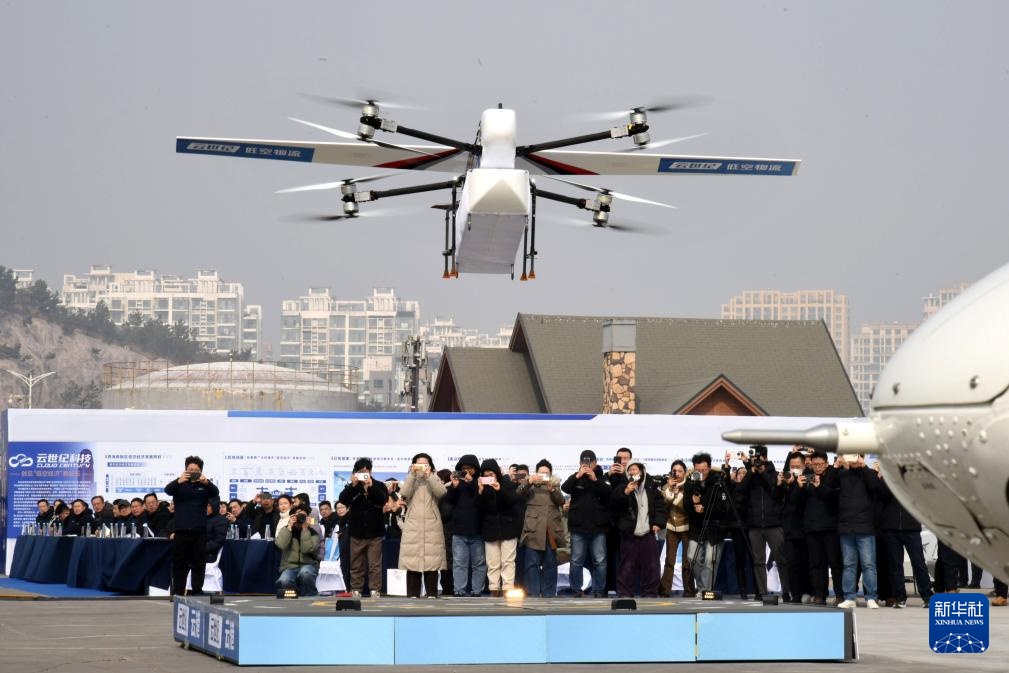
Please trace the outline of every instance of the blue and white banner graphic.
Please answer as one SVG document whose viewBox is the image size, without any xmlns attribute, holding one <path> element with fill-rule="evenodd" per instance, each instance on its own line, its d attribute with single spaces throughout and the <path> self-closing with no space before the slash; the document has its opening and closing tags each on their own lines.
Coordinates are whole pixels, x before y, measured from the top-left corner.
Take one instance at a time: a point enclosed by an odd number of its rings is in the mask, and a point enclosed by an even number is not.
<svg viewBox="0 0 1009 673">
<path fill-rule="evenodd" d="M 929 608 L 929 645 L 933 652 L 940 654 L 982 654 L 990 648 L 989 615 L 990 605 L 988 597 L 980 593 L 938 593 L 931 596 Z"/>
</svg>

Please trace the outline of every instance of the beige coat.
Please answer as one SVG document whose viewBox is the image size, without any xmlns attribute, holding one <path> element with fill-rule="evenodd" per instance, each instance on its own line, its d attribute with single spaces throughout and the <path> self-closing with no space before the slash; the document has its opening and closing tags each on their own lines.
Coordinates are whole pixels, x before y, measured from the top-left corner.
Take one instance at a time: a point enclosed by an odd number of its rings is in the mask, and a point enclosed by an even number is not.
<svg viewBox="0 0 1009 673">
<path fill-rule="evenodd" d="M 526 512 L 520 544 L 528 548 L 542 551 L 546 549 L 548 527 L 552 527 L 558 547 L 565 547 L 563 519 L 560 507 L 564 502 L 559 483 L 551 493 L 545 485 L 531 485 L 528 480 L 519 485 L 518 494 L 526 503 Z"/>
<path fill-rule="evenodd" d="M 435 473 L 431 473 L 428 477 L 418 477 L 411 471 L 399 492 L 406 499 L 407 513 L 403 524 L 399 558 L 399 568 L 403 570 L 424 572 L 446 569 L 445 537 L 438 505 L 447 490 Z"/>
</svg>

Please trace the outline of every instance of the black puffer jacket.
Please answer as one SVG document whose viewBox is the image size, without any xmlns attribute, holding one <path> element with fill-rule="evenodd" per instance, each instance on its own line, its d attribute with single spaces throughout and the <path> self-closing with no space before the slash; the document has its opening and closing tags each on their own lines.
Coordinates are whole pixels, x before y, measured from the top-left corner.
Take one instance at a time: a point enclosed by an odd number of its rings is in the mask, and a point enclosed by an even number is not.
<svg viewBox="0 0 1009 673">
<path fill-rule="evenodd" d="M 388 490 L 383 482 L 372 479 L 370 485 L 366 490 L 363 483 L 352 484 L 348 482 L 339 496 L 339 501 L 349 508 L 349 531 L 352 538 L 363 539 L 382 538 L 385 534 L 385 518 L 383 509 L 388 500 Z"/>
<path fill-rule="evenodd" d="M 165 485 L 165 493 L 173 497 L 175 508 L 173 531 L 197 531 L 206 533 L 206 506 L 211 499 L 219 498 L 219 491 L 217 486 L 208 480 L 207 483 L 186 481 L 180 484 L 178 480 L 174 480 Z"/>
<path fill-rule="evenodd" d="M 781 517 L 784 534 L 786 539 L 802 539 L 805 533 L 803 522 L 804 510 L 797 479 L 793 478 L 787 483 L 782 485 L 783 500 Z"/>
<path fill-rule="evenodd" d="M 611 507 L 615 518 L 617 531 L 623 536 L 633 536 L 636 528 L 639 509 L 636 492 L 626 493 L 627 482 L 625 478 L 622 487 L 612 492 L 611 499 Z M 661 529 L 665 529 L 667 518 L 665 502 L 653 480 L 642 474 L 648 503 L 649 533 L 652 525 Z"/>
<path fill-rule="evenodd" d="M 90 508 L 85 508 L 81 514 L 75 514 L 72 510 L 66 519 L 62 522 L 62 529 L 63 535 L 73 535 L 82 536 L 86 533 L 88 524 L 90 524 L 93 532 L 95 528 L 93 515 Z"/>
<path fill-rule="evenodd" d="M 763 529 L 780 527 L 782 523 L 781 514 L 781 506 L 783 491 L 777 484 L 777 472 L 772 464 L 768 462 L 764 472 L 760 473 L 752 470 L 748 471 L 741 482 L 736 485 L 735 489 L 737 497 L 743 509 L 746 523 L 749 528 L 758 528 Z"/>
<path fill-rule="evenodd" d="M 489 485 L 484 485 L 476 500 L 478 510 L 481 516 L 481 530 L 484 541 L 491 542 L 518 538 L 520 524 L 516 519 L 516 510 L 519 500 L 514 483 L 507 479 L 503 479 L 499 464 L 493 459 L 486 459 L 480 467 L 480 475 L 489 470 L 493 472 L 499 485 L 498 490 Z"/>
<path fill-rule="evenodd" d="M 602 469 L 597 465 L 594 471 L 596 478 L 594 482 L 588 475 L 577 478 L 572 473 L 562 486 L 562 491 L 571 495 L 568 523 L 569 531 L 573 533 L 589 534 L 606 533 L 611 524 L 611 516 L 609 506 L 611 495 L 611 486 L 606 482 Z"/>
<path fill-rule="evenodd" d="M 899 501 L 889 488 L 885 481 L 881 479 L 878 486 L 877 497 L 882 509 L 879 520 L 880 530 L 885 531 L 889 530 L 898 531 L 921 531 L 921 524 Z"/>
<path fill-rule="evenodd" d="M 838 534 L 874 535 L 876 531 L 875 522 L 875 504 L 874 499 L 879 481 L 873 470 L 864 467 L 840 469 L 840 489 L 838 505 Z"/>
<path fill-rule="evenodd" d="M 798 499 L 803 509 L 803 527 L 806 533 L 820 532 L 837 530 L 838 520 L 838 498 L 840 489 L 838 472 L 833 466 L 829 466 L 821 479 L 821 485 L 817 487 L 812 486 L 812 476 L 805 487 L 798 489 Z"/>
<path fill-rule="evenodd" d="M 481 534 L 481 515 L 478 511 L 476 502 L 477 494 L 477 476 L 471 481 L 459 480 L 458 488 L 449 483 L 446 488 L 446 494 L 442 501 L 446 506 L 451 508 L 451 534 L 470 538 Z M 466 454 L 460 458 L 456 465 L 456 471 L 462 471 L 464 466 L 470 465 L 478 469 L 480 464 L 476 456 L 472 454 Z"/>
</svg>

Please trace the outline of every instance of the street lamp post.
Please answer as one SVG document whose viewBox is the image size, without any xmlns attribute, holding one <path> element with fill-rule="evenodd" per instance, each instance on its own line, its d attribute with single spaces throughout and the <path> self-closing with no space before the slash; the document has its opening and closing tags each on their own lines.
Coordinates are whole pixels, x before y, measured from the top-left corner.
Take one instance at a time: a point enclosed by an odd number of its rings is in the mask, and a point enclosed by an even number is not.
<svg viewBox="0 0 1009 673">
<path fill-rule="evenodd" d="M 30 374 L 27 376 L 18 372 L 8 369 L 7 372 L 21 380 L 25 384 L 27 388 L 28 408 L 31 409 L 33 405 L 33 401 L 32 392 L 34 384 L 56 373 L 54 370 L 37 376 Z"/>
</svg>

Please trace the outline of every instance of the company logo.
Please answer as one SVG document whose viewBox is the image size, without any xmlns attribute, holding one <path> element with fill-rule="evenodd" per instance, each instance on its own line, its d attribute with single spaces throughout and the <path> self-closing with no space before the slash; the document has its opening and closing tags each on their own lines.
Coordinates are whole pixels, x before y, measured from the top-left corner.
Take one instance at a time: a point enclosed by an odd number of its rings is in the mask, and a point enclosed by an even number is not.
<svg viewBox="0 0 1009 673">
<path fill-rule="evenodd" d="M 678 161 L 674 161 L 667 166 L 667 170 L 706 170 L 715 171 L 719 170 L 722 165 L 722 162 L 700 162 Z"/>
<path fill-rule="evenodd" d="M 200 143 L 192 142 L 187 145 L 187 150 L 195 151 L 218 152 L 236 154 L 240 149 L 240 145 L 234 145 L 207 143 Z"/>
<path fill-rule="evenodd" d="M 26 467 L 32 467 L 34 464 L 34 460 L 30 457 L 23 453 L 20 453 L 8 459 L 8 463 L 11 468 Z"/>
<path fill-rule="evenodd" d="M 189 607 L 182 603 L 177 603 L 176 608 L 176 633 L 181 636 L 188 637 L 189 633 Z"/>
<path fill-rule="evenodd" d="M 943 654 L 977 654 L 985 652 L 989 646 L 989 601 L 986 595 L 978 593 L 956 594 L 935 594 L 930 598 L 929 637 L 929 645 L 933 652 Z"/>
</svg>

